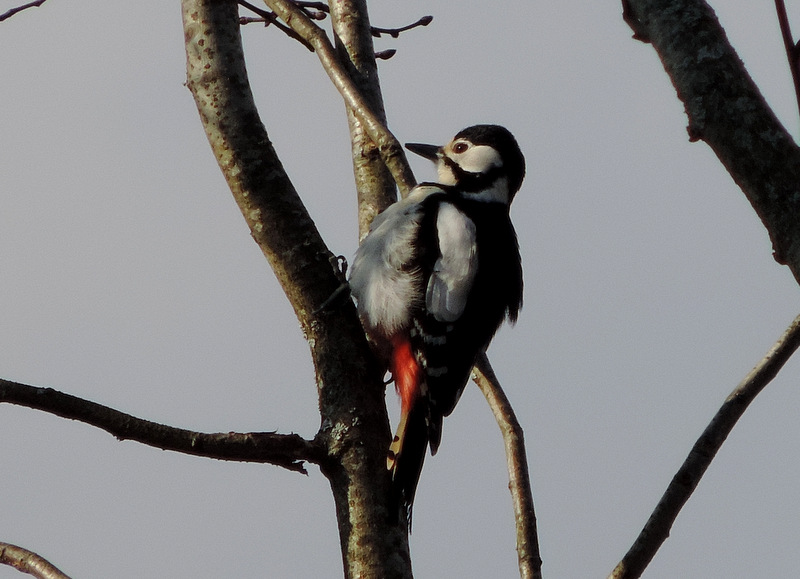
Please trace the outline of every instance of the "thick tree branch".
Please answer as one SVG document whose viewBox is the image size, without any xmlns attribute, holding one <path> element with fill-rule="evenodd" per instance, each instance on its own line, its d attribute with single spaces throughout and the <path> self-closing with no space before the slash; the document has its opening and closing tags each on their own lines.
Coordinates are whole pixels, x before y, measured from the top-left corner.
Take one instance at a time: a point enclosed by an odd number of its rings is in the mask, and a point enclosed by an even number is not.
<svg viewBox="0 0 800 579">
<path fill-rule="evenodd" d="M 482 354 L 477 360 L 473 373 L 474 380 L 485 396 L 502 432 L 505 447 L 509 477 L 509 489 L 511 493 L 516 526 L 516 538 L 520 575 L 521 579 L 542 579 L 541 571 L 542 561 L 540 555 L 533 500 L 522 428 L 517 419 L 510 402 L 503 391 L 486 355 Z"/>
<path fill-rule="evenodd" d="M 20 547 L 7 543 L 0 543 L 0 564 L 10 565 L 20 571 L 31 575 L 40 579 L 71 579 L 66 575 L 38 554 Z"/>
<path fill-rule="evenodd" d="M 729 42 L 712 9 L 703 0 L 626 0 L 627 19 L 641 37 L 652 43 L 685 106 L 689 121 L 688 131 L 692 140 L 702 139 L 709 145 L 743 191 L 768 230 L 773 246 L 775 260 L 789 266 L 796 279 L 800 282 L 800 150 L 768 106 Z"/>
<path fill-rule="evenodd" d="M 333 46 L 324 31 L 320 28 L 298 7 L 288 0 L 265 0 L 265 2 L 285 23 L 313 46 L 324 69 L 343 98 L 347 107 L 358 115 L 368 136 L 377 146 L 383 160 L 392 175 L 402 194 L 406 194 L 416 183 L 407 161 L 402 147 L 395 137 L 386 128 L 380 116 L 372 110 L 342 64 Z"/>
<path fill-rule="evenodd" d="M 753 400 L 776 375 L 800 345 L 800 317 L 799 315 L 761 361 L 728 396 L 722 406 L 694 445 L 687 458 L 676 474 L 632 547 L 610 575 L 608 579 L 634 579 L 640 576 L 668 536 L 676 517 L 695 489 L 706 470 L 738 420 Z"/>
<path fill-rule="evenodd" d="M 332 265 L 336 261 L 325 246 L 276 155 L 256 109 L 245 68 L 236 1 L 230 0 L 182 0 L 187 57 L 187 85 L 193 94 L 205 130 L 218 163 L 258 245 L 262 248 L 295 310 L 310 348 L 316 373 L 322 427 L 316 439 L 324 446 L 329 459 L 320 464 L 331 485 L 336 507 L 346 577 L 379 577 L 389 579 L 407 579 L 411 574 L 406 530 L 389 519 L 390 479 L 384 463 L 390 438 L 381 373 L 369 349 L 352 301 L 344 299 L 329 303 L 328 298 L 341 286 L 342 278 Z M 304 14 L 275 10 L 297 32 L 297 22 L 311 23 Z"/>
<path fill-rule="evenodd" d="M 105 406 L 48 388 L 40 388 L 0 379 L 0 402 L 11 403 L 48 412 L 61 417 L 80 421 L 105 430 L 120 440 L 131 440 L 159 448 L 208 458 L 273 464 L 290 470 L 307 474 L 303 462 L 307 461 L 320 464 L 326 459 L 324 449 L 317 442 L 305 440 L 297 434 L 257 433 L 200 433 L 168 426 L 137 418 Z"/>
</svg>

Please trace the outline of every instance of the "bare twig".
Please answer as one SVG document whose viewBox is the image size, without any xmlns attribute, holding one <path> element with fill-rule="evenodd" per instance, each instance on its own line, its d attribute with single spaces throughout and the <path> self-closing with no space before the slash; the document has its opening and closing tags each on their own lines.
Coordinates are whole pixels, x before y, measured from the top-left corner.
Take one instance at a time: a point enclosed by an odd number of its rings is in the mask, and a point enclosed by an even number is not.
<svg viewBox="0 0 800 579">
<path fill-rule="evenodd" d="M 397 39 L 401 33 L 421 26 L 427 26 L 433 21 L 433 16 L 427 15 L 422 17 L 417 21 L 411 24 L 397 28 L 383 28 L 371 26 L 370 31 L 372 35 L 377 38 L 385 34 Z M 325 14 L 330 14 L 331 11 L 329 6 L 322 2 L 292 0 L 295 5 L 304 10 L 309 17 L 316 20 L 321 20 L 325 18 Z M 241 5 L 246 6 L 245 2 L 239 2 Z"/>
<path fill-rule="evenodd" d="M 24 10 L 34 7 L 38 7 L 42 5 L 46 0 L 35 0 L 28 3 L 11 9 L 0 15 L 0 22 L 1 22 L 7 19 Z"/>
<path fill-rule="evenodd" d="M 377 38 L 384 34 L 386 34 L 394 38 L 398 38 L 401 33 L 422 26 L 427 26 L 433 21 L 433 16 L 429 15 L 423 17 L 411 24 L 397 28 L 387 28 L 371 27 L 371 32 L 373 36 Z"/>
<path fill-rule="evenodd" d="M 7 543 L 0 542 L 0 563 L 11 566 L 22 572 L 29 574 L 40 579 L 70 579 L 67 575 L 62 572 L 49 562 L 39 555 L 33 552 L 18 546 Z"/>
<path fill-rule="evenodd" d="M 48 412 L 61 417 L 76 420 L 101 428 L 121 440 L 132 440 L 159 448 L 203 457 L 246 462 L 269 463 L 297 472 L 305 473 L 304 460 L 319 464 L 324 458 L 324 453 L 315 442 L 306 440 L 296 434 L 258 433 L 201 433 L 172 427 L 137 418 L 105 406 L 48 388 L 40 388 L 0 379 L 0 402 L 11 403 Z"/>
<path fill-rule="evenodd" d="M 374 57 L 381 60 L 387 60 L 393 57 L 397 53 L 396 49 L 389 49 L 379 52 L 375 52 Z"/>
<path fill-rule="evenodd" d="M 800 316 L 798 316 L 765 356 L 731 393 L 693 447 L 688 456 L 674 477 L 634 544 L 610 575 L 609 579 L 634 579 L 639 577 L 667 537 L 676 517 L 695 489 L 712 460 L 738 420 L 752 401 L 776 375 L 800 345 Z"/>
<path fill-rule="evenodd" d="M 799 110 L 800 110 L 800 50 L 792 35 L 784 1 L 782 0 L 775 0 L 776 9 L 780 28 L 791 73 L 793 81 Z"/>
<path fill-rule="evenodd" d="M 535 515 L 524 441 L 523 431 L 508 399 L 503 391 L 486 355 L 482 354 L 477 360 L 473 372 L 473 378 L 485 396 L 502 432 L 506 453 L 509 476 L 509 488 L 511 492 L 516 525 L 516 538 L 520 577 L 524 579 L 541 579 L 541 561 L 539 549 Z"/>
<path fill-rule="evenodd" d="M 288 27 L 279 21 L 278 17 L 272 12 L 261 9 L 251 4 L 245 0 L 238 0 L 238 4 L 257 14 L 260 18 L 240 17 L 239 20 L 240 25 L 245 25 L 249 23 L 262 23 L 266 26 L 273 25 L 291 38 L 295 39 L 306 47 L 309 51 L 313 52 L 314 48 L 309 43 Z"/>
<path fill-rule="evenodd" d="M 291 28 L 313 47 L 324 69 L 343 98 L 347 106 L 355 112 L 364 124 L 365 131 L 377 146 L 384 162 L 394 178 L 401 192 L 405 195 L 416 183 L 407 161 L 401 145 L 367 103 L 341 63 L 333 46 L 324 31 L 311 21 L 302 9 L 289 0 L 265 0 L 266 4 Z"/>
</svg>

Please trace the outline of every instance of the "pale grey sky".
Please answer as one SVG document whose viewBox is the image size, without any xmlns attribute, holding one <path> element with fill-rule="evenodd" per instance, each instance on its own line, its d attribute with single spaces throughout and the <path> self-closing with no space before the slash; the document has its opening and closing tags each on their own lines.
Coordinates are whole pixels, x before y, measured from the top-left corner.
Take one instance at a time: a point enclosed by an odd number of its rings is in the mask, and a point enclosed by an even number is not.
<svg viewBox="0 0 800 579">
<path fill-rule="evenodd" d="M 396 27 L 432 13 L 432 25 L 376 44 L 399 52 L 379 66 L 391 128 L 402 141 L 443 142 L 464 126 L 482 121 L 504 124 L 515 133 L 528 159 L 528 176 L 512 212 L 519 234 L 526 275 L 525 307 L 516 328 L 501 330 L 489 353 L 525 428 L 546 578 L 605 577 L 632 542 L 682 460 L 723 399 L 800 311 L 797 286 L 787 269 L 773 262 L 767 234 L 743 196 L 704 143 L 688 143 L 683 110 L 651 47 L 631 40 L 618 2 L 371 2 L 373 24 Z M 290 309 L 249 233 L 214 163 L 185 81 L 179 3 L 149 0 L 123 5 L 52 1 L 0 24 L 2 86 L 0 178 L 0 377 L 69 392 L 148 419 L 202 431 L 278 430 L 312 437 L 319 425 L 309 353 Z M 342 576 L 338 540 L 328 483 L 313 465 L 308 478 L 268 466 L 214 462 L 118 441 L 96 429 L 19 407 L 3 406 L 0 539 L 38 551 L 76 579 L 268 577 L 309 578 Z M 790 577 L 800 569 L 799 363 L 794 360 L 749 409 L 685 508 L 646 576 L 650 578 Z M 417 578 L 515 577 L 514 531 L 500 434 L 478 390 L 471 386 L 445 426 L 440 452 L 426 463 L 416 500 L 412 553 Z M 356 244 L 355 208 L 344 108 L 313 55 L 275 30 L 249 25 L 244 30 L 250 76 L 270 137 L 332 251 L 352 257 Z M 796 135 L 799 122 L 772 3 L 712 2 L 738 51 L 779 117 Z M 419 179 L 433 179 L 432 165 L 413 160 Z M 0 577 L 19 577 L 16 571 L 0 566 Z M 800 34 L 800 11 L 792 19 Z"/>
</svg>

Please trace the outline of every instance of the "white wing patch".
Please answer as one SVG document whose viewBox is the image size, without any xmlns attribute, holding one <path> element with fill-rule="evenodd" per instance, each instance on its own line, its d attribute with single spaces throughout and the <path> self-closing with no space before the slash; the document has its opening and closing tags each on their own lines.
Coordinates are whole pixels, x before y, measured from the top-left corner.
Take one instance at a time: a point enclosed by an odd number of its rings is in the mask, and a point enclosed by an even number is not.
<svg viewBox="0 0 800 579">
<path fill-rule="evenodd" d="M 444 202 L 439 206 L 436 225 L 440 251 L 440 255 L 435 263 L 428 285 L 426 295 L 426 308 L 438 320 L 444 322 L 453 322 L 461 316 L 466 305 L 478 266 L 476 248 L 476 230 L 474 222 L 452 204 Z"/>
</svg>

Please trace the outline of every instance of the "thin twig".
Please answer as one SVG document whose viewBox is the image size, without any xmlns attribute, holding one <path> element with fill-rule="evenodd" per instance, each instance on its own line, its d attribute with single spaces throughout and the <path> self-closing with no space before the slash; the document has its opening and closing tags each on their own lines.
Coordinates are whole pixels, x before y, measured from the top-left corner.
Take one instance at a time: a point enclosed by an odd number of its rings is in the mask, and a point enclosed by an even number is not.
<svg viewBox="0 0 800 579">
<path fill-rule="evenodd" d="M 785 5 L 784 0 L 775 0 L 776 9 L 780 28 L 793 81 L 798 105 L 798 109 L 800 112 L 800 52 L 791 32 L 790 26 Z"/>
<path fill-rule="evenodd" d="M 0 542 L 0 563 L 11 566 L 22 572 L 29 574 L 40 579 L 68 579 L 70 578 L 45 559 L 36 553 L 15 545 Z"/>
<path fill-rule="evenodd" d="M 293 30 L 308 42 L 314 49 L 324 69 L 347 104 L 361 120 L 368 135 L 378 147 L 383 160 L 396 182 L 402 194 L 407 194 L 416 183 L 407 161 L 401 145 L 370 108 L 340 61 L 336 51 L 324 31 L 311 21 L 302 9 L 289 0 L 265 0 L 266 4 Z"/>
<path fill-rule="evenodd" d="M 61 417 L 80 421 L 105 430 L 121 440 L 132 440 L 159 448 L 204 457 L 245 462 L 269 463 L 297 472 L 305 473 L 304 460 L 319 464 L 325 456 L 315 442 L 306 440 L 295 434 L 280 434 L 267 432 L 251 433 L 202 433 L 168 426 L 135 417 L 96 403 L 51 389 L 31 386 L 0 379 L 0 402 L 11 403 L 48 412 Z"/>
<path fill-rule="evenodd" d="M 7 19 L 24 10 L 34 7 L 38 7 L 42 5 L 46 0 L 35 0 L 28 3 L 11 9 L 0 15 L 0 22 L 1 22 Z"/>
<path fill-rule="evenodd" d="M 240 25 L 245 25 L 249 23 L 256 22 L 264 23 L 265 27 L 271 25 L 276 27 L 290 37 L 304 45 L 309 51 L 313 52 L 314 48 L 309 43 L 290 28 L 280 22 L 277 15 L 272 12 L 261 9 L 244 0 L 238 0 L 238 4 L 257 14 L 260 18 L 239 17 Z"/>
<path fill-rule="evenodd" d="M 523 433 L 510 402 L 503 391 L 486 355 L 482 354 L 477 360 L 473 372 L 473 378 L 485 396 L 502 432 L 506 453 L 509 476 L 509 489 L 511 493 L 516 525 L 516 536 L 518 559 L 521 579 L 541 579 L 541 562 L 538 540 L 535 515 Z"/>
<path fill-rule="evenodd" d="M 695 489 L 709 465 L 738 420 L 752 401 L 776 375 L 800 345 L 800 316 L 798 316 L 760 362 L 731 393 L 693 447 L 685 461 L 676 474 L 633 545 L 607 579 L 634 579 L 640 576 L 667 537 L 676 517 Z"/>
<path fill-rule="evenodd" d="M 433 21 L 433 16 L 429 15 L 421 17 L 417 22 L 398 28 L 387 28 L 371 27 L 370 29 L 373 36 L 378 38 L 385 33 L 393 38 L 398 38 L 401 33 L 422 26 L 427 26 Z"/>
</svg>

